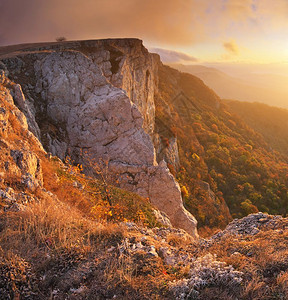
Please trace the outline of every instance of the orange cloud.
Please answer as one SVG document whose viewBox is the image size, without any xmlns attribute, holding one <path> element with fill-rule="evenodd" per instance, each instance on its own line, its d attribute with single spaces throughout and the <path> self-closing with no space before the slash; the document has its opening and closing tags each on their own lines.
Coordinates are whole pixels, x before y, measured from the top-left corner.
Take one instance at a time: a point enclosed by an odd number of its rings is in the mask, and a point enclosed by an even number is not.
<svg viewBox="0 0 288 300">
<path fill-rule="evenodd" d="M 228 42 L 223 42 L 223 46 L 226 51 L 230 54 L 235 55 L 239 55 L 239 48 L 235 41 L 226 41 Z"/>
<path fill-rule="evenodd" d="M 255 36 L 264 40 L 266 32 L 270 32 L 274 28 L 279 29 L 288 33 L 287 17 L 288 13 L 288 0 L 282 0 L 158 0 L 43 0 L 0 0 L 0 45 L 28 42 L 49 41 L 54 41 L 57 36 L 65 36 L 68 40 L 77 39 L 85 39 L 117 37 L 137 37 L 142 39 L 147 43 L 156 45 L 160 47 L 174 49 L 178 46 L 188 47 L 196 43 L 226 41 L 231 35 L 239 40 L 249 38 L 253 41 Z M 224 48 L 231 54 L 237 52 L 237 48 L 228 44 Z"/>
</svg>

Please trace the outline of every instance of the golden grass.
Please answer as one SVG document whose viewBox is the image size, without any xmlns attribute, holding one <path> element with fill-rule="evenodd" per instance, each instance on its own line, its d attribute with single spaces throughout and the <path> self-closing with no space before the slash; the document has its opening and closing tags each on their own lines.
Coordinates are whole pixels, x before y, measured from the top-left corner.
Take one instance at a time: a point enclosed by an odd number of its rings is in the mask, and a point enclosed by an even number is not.
<svg viewBox="0 0 288 300">
<path fill-rule="evenodd" d="M 202 256 L 209 252 L 217 255 L 217 259 L 231 265 L 237 270 L 243 272 L 245 275 L 242 285 L 242 290 L 239 299 L 260 299 L 288 299 L 288 232 L 284 231 L 270 230 L 262 231 L 258 234 L 254 236 L 229 236 L 222 238 L 220 242 L 214 242 L 208 249 L 204 249 L 198 253 Z"/>
<path fill-rule="evenodd" d="M 110 235 L 123 233 L 123 229 L 116 225 L 106 226 L 86 218 L 82 214 L 79 210 L 66 204 L 61 202 L 54 197 L 43 195 L 43 198 L 28 205 L 24 211 L 15 213 L 2 213 L 2 218 L 5 218 L 6 225 L 4 230 L 1 235 L 0 241 L 2 248 L 19 249 L 22 253 L 22 249 L 26 250 L 34 246 L 35 248 L 42 247 L 55 250 L 77 248 L 84 250 L 90 251 L 97 241 L 106 238 Z"/>
<path fill-rule="evenodd" d="M 190 240 L 190 238 L 188 238 L 188 235 L 182 236 L 180 236 L 174 233 L 169 233 L 167 236 L 167 242 L 171 245 L 178 248 L 187 246 L 193 241 L 192 236 Z"/>
<path fill-rule="evenodd" d="M 282 271 L 277 277 L 276 279 L 276 283 L 278 287 L 282 290 L 286 297 L 287 299 L 288 297 L 288 273 L 287 271 Z"/>
</svg>

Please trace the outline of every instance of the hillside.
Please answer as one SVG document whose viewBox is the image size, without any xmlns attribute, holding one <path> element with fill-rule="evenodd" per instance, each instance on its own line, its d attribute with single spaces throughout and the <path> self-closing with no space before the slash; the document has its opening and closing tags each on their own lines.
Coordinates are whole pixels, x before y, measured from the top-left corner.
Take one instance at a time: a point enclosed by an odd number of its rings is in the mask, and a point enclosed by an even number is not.
<svg viewBox="0 0 288 300">
<path fill-rule="evenodd" d="M 184 208 L 178 183 L 169 171 L 165 162 L 156 162 L 155 149 L 152 140 L 154 134 L 155 112 L 154 100 L 157 89 L 159 57 L 149 53 L 140 40 L 134 39 L 108 39 L 104 40 L 65 42 L 61 44 L 51 43 L 17 51 L 3 56 L 2 61 L 11 78 L 20 83 L 27 98 L 23 102 L 18 104 L 27 117 L 30 130 L 40 139 L 47 151 L 57 156 L 63 160 L 68 155 L 77 163 L 83 165 L 85 173 L 92 173 L 91 165 L 95 163 L 104 166 L 113 184 L 149 199 L 151 203 L 167 214 L 174 226 L 184 229 L 197 238 L 196 219 Z"/>
<path fill-rule="evenodd" d="M 150 204 L 138 196 L 108 185 L 104 181 L 85 176 L 81 171 L 81 167 L 61 162 L 58 158 L 46 153 L 37 139 L 28 129 L 28 125 L 25 117 L 13 103 L 20 100 L 14 95 L 17 85 L 4 77 L 2 71 L 0 84 L 1 138 L 0 191 L 1 199 L 0 214 L 0 299 L 125 299 L 219 299 L 284 299 L 288 296 L 287 281 L 287 232 L 288 220 L 277 216 L 271 216 L 259 213 L 231 223 L 227 228 L 208 239 L 195 240 L 184 231 L 171 227 L 168 222 L 164 225 L 157 220 Z"/>
<path fill-rule="evenodd" d="M 253 212 L 262 211 L 274 214 L 287 214 L 287 161 L 278 153 L 272 150 L 272 146 L 266 142 L 263 136 L 252 129 L 235 114 L 231 113 L 228 108 L 213 91 L 208 89 L 201 80 L 189 74 L 179 72 L 164 65 L 160 70 L 159 84 L 161 93 L 158 104 L 156 101 L 156 124 L 167 140 L 177 136 L 179 146 L 180 166 L 177 177 L 183 188 L 186 207 L 197 217 L 200 225 L 220 226 L 226 223 L 229 215 L 225 209 L 226 203 L 233 217 L 241 217 Z M 216 202 L 205 196 L 210 189 L 216 194 Z M 210 187 L 202 183 L 203 181 L 209 183 Z"/>
<path fill-rule="evenodd" d="M 231 112 L 237 113 L 248 125 L 263 136 L 268 144 L 274 149 L 278 151 L 282 154 L 287 157 L 288 153 L 288 110 L 274 107 L 270 106 L 260 103 L 244 103 L 239 101 L 227 100 L 223 100 L 227 104 Z"/>
<path fill-rule="evenodd" d="M 0 187 L 0 299 L 44 299 L 74 297 L 91 297 L 95 293 L 99 295 L 109 294 L 109 288 L 117 294 L 117 286 L 121 281 L 122 274 L 112 273 L 128 271 L 121 268 L 122 259 L 117 260 L 113 253 L 109 254 L 106 249 L 113 248 L 132 235 L 126 232 L 129 226 L 147 226 L 151 228 L 155 226 L 171 225 L 168 219 L 153 208 L 147 200 L 136 195 L 107 184 L 105 174 L 101 172 L 99 180 L 83 175 L 81 166 L 73 166 L 69 160 L 64 163 L 58 158 L 46 153 L 39 141 L 28 129 L 26 117 L 13 103 L 19 101 L 14 93 L 19 86 L 5 77 L 1 71 L 0 83 L 1 141 Z M 101 264 L 104 258 L 109 267 Z M 87 285 L 89 280 L 89 287 L 83 288 L 83 284 Z M 174 230 L 176 235 L 182 232 Z"/>
<path fill-rule="evenodd" d="M 202 82 L 199 78 L 162 65 L 157 55 L 150 54 L 137 39 L 106 40 L 53 43 L 30 45 L 20 45 L 2 50 L 2 61 L 13 80 L 20 83 L 27 98 L 25 104 L 18 103 L 19 108 L 25 113 L 31 130 L 42 142 L 46 150 L 64 159 L 67 154 L 77 163 L 82 164 L 87 171 L 92 160 L 106 164 L 113 182 L 119 186 L 147 198 L 161 210 L 166 212 L 175 226 L 180 227 L 195 235 L 196 221 L 187 210 L 195 216 L 198 222 L 198 226 L 223 227 L 234 217 L 242 217 L 252 212 L 262 211 L 274 214 L 286 214 L 287 190 L 286 173 L 287 169 L 286 160 L 273 150 L 273 146 L 238 117 L 230 112 L 217 95 Z M 171 175 L 162 159 L 166 161 L 171 173 L 176 176 L 180 184 L 180 188 Z M 185 210 L 182 204 L 181 193 L 184 200 Z M 179 212 L 175 214 L 176 205 Z M 127 97 L 122 93 L 125 89 Z"/>
</svg>

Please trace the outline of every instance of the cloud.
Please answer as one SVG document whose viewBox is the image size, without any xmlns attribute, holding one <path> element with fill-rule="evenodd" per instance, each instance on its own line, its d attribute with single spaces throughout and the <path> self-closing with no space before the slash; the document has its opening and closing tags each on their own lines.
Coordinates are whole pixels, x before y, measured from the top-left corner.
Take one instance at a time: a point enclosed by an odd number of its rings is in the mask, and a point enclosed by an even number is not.
<svg viewBox="0 0 288 300">
<path fill-rule="evenodd" d="M 198 60 L 194 57 L 188 54 L 181 52 L 166 49 L 158 48 L 149 48 L 150 52 L 155 52 L 159 54 L 161 58 L 162 62 L 167 63 L 173 63 L 192 62 L 197 62 Z"/>
<path fill-rule="evenodd" d="M 81 39 L 89 39 L 121 37 L 135 37 L 143 39 L 145 43 L 162 48 L 175 48 L 176 44 L 182 48 L 200 43 L 225 41 L 231 36 L 238 38 L 238 36 L 253 38 L 255 34 L 263 36 L 274 28 L 288 31 L 287 17 L 288 13 L 288 0 L 282 0 L 158 0 L 43 0 L 0 0 L 0 45 L 29 42 L 54 41 L 56 37 L 65 36 L 68 40 Z"/>
<path fill-rule="evenodd" d="M 187 45 L 204 38 L 204 33 L 203 26 L 199 24 L 195 16 L 200 17 L 205 15 L 205 6 L 198 0 L 144 0 L 50 0 L 1 0 L 0 34 L 3 40 L 12 43 L 17 43 L 35 41 L 55 40 L 56 36 L 65 36 L 69 39 L 103 38 L 112 37 L 138 37 L 158 44 L 165 45 L 178 44 Z"/>
<path fill-rule="evenodd" d="M 228 0 L 230 1 L 225 1 L 223 5 L 223 11 L 224 15 L 230 19 L 232 19 L 235 21 L 246 21 L 248 17 L 249 18 L 253 18 L 255 14 L 255 0 Z"/>
<path fill-rule="evenodd" d="M 223 42 L 223 46 L 226 51 L 230 54 L 235 55 L 239 55 L 239 48 L 235 41 L 226 41 L 228 42 Z"/>
<path fill-rule="evenodd" d="M 257 0 L 257 12 L 259 16 L 261 16 L 262 21 L 265 22 L 268 32 L 272 28 L 286 28 L 287 30 L 288 25 L 287 21 L 288 9 L 288 1 L 286 0 L 273 0 L 275 1 L 267 0 Z"/>
</svg>

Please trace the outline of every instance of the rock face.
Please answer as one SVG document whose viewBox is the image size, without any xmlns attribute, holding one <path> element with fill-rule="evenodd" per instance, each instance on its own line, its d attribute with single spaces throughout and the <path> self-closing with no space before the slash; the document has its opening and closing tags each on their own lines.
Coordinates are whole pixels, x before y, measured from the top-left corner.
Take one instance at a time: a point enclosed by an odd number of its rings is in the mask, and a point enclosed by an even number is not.
<svg viewBox="0 0 288 300">
<path fill-rule="evenodd" d="M 36 76 L 39 79 L 36 84 L 37 90 L 46 101 L 47 116 L 52 119 L 58 124 L 64 124 L 63 128 L 67 133 L 66 139 L 67 143 L 67 147 L 73 151 L 74 155 L 83 149 L 89 149 L 89 153 L 96 157 L 101 157 L 113 161 L 117 160 L 125 163 L 134 164 L 148 164 L 153 165 L 154 159 L 153 146 L 149 137 L 142 128 L 143 121 L 140 113 L 136 106 L 132 103 L 123 90 L 116 88 L 109 84 L 98 66 L 92 63 L 89 59 L 79 52 L 74 52 L 68 51 L 61 53 L 54 53 L 45 56 L 35 64 Z M 51 144 L 50 148 L 53 152 L 57 151 L 57 148 Z M 65 149 L 62 149 L 61 153 L 65 153 Z"/>
<path fill-rule="evenodd" d="M 164 159 L 167 163 L 168 164 L 178 170 L 180 166 L 179 154 L 178 149 L 177 141 L 177 137 L 172 137 L 169 139 L 164 140 L 165 144 L 166 145 L 163 145 L 163 141 L 160 137 L 159 134 L 154 134 L 154 143 L 156 151 L 157 161 L 162 160 Z"/>
<path fill-rule="evenodd" d="M 18 84 L 13 83 L 4 76 L 4 72 L 0 70 L 0 83 L 2 84 L 0 90 L 0 123 L 1 127 L 0 136 L 0 155 L 2 159 L 1 162 L 0 169 L 5 171 L 6 177 L 12 182 L 17 182 L 22 185 L 30 191 L 34 190 L 38 187 L 42 187 L 43 183 L 42 169 L 40 160 L 35 152 L 31 151 L 32 145 L 38 150 L 45 152 L 40 143 L 34 135 L 28 130 L 28 126 L 26 118 L 24 115 L 14 104 L 19 98 L 17 91 L 22 91 Z M 23 141 L 19 141 L 18 137 L 19 133 L 23 137 Z M 0 184 L 2 180 L 2 172 L 0 172 Z"/>
<path fill-rule="evenodd" d="M 31 111 L 36 110 L 36 119 L 40 128 L 42 141 L 47 150 L 63 159 L 68 153 L 76 161 L 84 164 L 87 168 L 91 167 L 91 159 L 95 161 L 104 160 L 108 165 L 108 170 L 115 176 L 121 187 L 139 194 L 150 199 L 155 206 L 168 215 L 173 225 L 184 229 L 193 236 L 197 238 L 196 220 L 183 206 L 179 185 L 169 171 L 165 162 L 157 164 L 155 150 L 150 136 L 153 135 L 155 110 L 154 101 L 154 95 L 157 90 L 157 56 L 150 55 L 139 40 L 105 40 L 107 41 L 76 42 L 68 43 L 64 49 L 50 47 L 8 58 L 3 60 L 11 74 L 17 65 L 16 81 L 19 75 L 27 73 L 27 66 L 33 65 L 33 70 L 29 69 L 34 86 L 30 86 L 24 82 L 24 91 L 29 90 Z M 19 108 L 32 119 L 23 106 L 23 102 L 19 101 Z"/>
<path fill-rule="evenodd" d="M 105 53 L 103 61 L 100 57 L 101 57 L 100 53 L 91 53 L 89 56 L 92 60 L 100 66 L 104 75 L 113 86 L 124 89 L 132 102 L 136 104 L 144 119 L 143 127 L 146 132 L 151 135 L 154 133 L 155 113 L 154 95 L 157 90 L 158 73 L 158 67 L 160 60 L 158 55 L 151 54 L 143 46 L 141 40 L 133 40 L 118 40 L 116 41 L 110 40 L 108 46 L 102 43 L 101 48 L 101 53 Z"/>
</svg>

